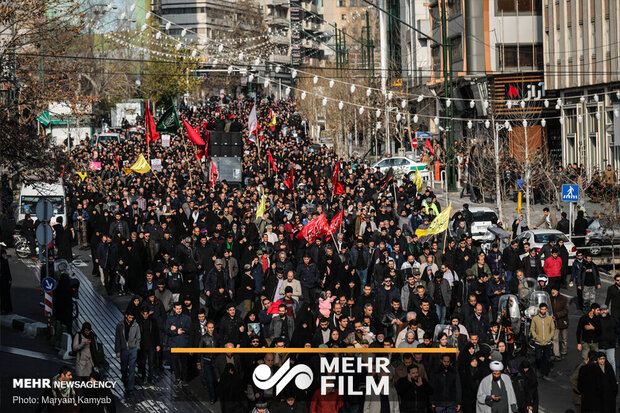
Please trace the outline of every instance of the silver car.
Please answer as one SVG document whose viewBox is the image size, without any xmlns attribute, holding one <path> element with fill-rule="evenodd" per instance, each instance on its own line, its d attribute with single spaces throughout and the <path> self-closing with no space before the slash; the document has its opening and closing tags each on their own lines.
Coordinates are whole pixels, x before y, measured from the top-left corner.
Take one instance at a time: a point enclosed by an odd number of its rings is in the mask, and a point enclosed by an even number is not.
<svg viewBox="0 0 620 413">
<path fill-rule="evenodd" d="M 569 265 L 571 265 L 576 255 L 576 246 L 568 238 L 564 233 L 558 230 L 544 229 L 535 229 L 526 231 L 519 235 L 517 239 L 521 245 L 521 240 L 527 240 L 531 248 L 539 250 L 552 239 L 556 241 L 562 240 L 569 254 Z"/>
<path fill-rule="evenodd" d="M 618 247 L 620 243 L 620 219 L 610 220 L 612 219 L 606 217 L 601 219 L 597 218 L 591 222 L 586 231 L 585 245 L 590 248 L 588 250 L 593 256 L 597 256 L 603 253 L 610 253 L 612 246 Z"/>
</svg>

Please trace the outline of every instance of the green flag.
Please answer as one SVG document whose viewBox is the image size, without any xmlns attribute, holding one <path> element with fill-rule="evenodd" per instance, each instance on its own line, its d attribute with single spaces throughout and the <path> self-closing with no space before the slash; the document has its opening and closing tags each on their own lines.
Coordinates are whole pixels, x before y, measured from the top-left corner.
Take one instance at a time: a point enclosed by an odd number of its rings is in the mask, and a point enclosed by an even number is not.
<svg viewBox="0 0 620 413">
<path fill-rule="evenodd" d="M 50 123 L 50 112 L 46 110 L 47 111 L 42 112 L 37 119 L 39 122 L 45 126 L 48 126 Z"/>
<path fill-rule="evenodd" d="M 175 105 L 172 103 L 170 107 L 161 115 L 159 120 L 156 126 L 156 131 L 159 133 L 165 133 L 169 134 L 176 135 L 177 131 L 180 127 L 179 119 Z"/>
</svg>

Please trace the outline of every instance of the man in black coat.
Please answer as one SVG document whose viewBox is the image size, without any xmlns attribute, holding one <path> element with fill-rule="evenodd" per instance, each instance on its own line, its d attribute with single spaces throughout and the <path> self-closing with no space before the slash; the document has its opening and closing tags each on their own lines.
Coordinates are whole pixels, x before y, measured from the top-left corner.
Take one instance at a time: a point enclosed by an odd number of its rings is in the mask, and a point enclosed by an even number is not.
<svg viewBox="0 0 620 413">
<path fill-rule="evenodd" d="M 428 412 L 429 398 L 433 391 L 433 389 L 426 380 L 421 377 L 419 373 L 419 367 L 414 364 L 408 366 L 408 375 L 397 380 L 396 387 L 397 392 L 400 397 L 400 413 L 424 413 Z"/>
<path fill-rule="evenodd" d="M 155 366 L 155 357 L 157 352 L 161 351 L 159 328 L 157 320 L 151 315 L 148 306 L 143 306 L 140 311 L 141 315 L 138 318 L 138 324 L 140 328 L 141 337 L 141 341 L 137 359 L 138 371 L 144 383 L 148 384 L 152 384 L 153 380 L 153 373 Z M 146 364 L 148 360 L 148 377 L 146 374 Z"/>
<path fill-rule="evenodd" d="M 578 377 L 578 388 L 581 395 L 581 413 L 616 413 L 615 407 L 615 403 L 617 392 L 617 383 L 613 370 L 607 361 L 604 353 L 599 353 L 591 350 L 588 354 L 588 363 L 580 369 Z"/>
</svg>

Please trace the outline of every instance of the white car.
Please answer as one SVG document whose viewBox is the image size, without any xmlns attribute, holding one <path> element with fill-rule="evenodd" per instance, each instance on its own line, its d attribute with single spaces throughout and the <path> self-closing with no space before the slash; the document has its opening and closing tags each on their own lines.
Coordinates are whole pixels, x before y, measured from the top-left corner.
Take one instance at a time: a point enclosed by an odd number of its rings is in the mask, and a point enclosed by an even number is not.
<svg viewBox="0 0 620 413">
<path fill-rule="evenodd" d="M 471 225 L 471 233 L 473 241 L 486 242 L 493 242 L 496 236 L 488 231 L 490 227 L 498 225 L 498 219 L 497 215 L 493 209 L 486 207 L 470 207 L 469 210 L 473 215 L 473 219 Z M 455 236 L 453 228 L 454 219 L 458 213 L 464 211 L 460 208 L 452 217 L 449 223 L 449 230 L 453 238 Z"/>
<path fill-rule="evenodd" d="M 406 157 L 391 157 L 389 158 L 384 158 L 380 160 L 372 166 L 373 170 L 379 168 L 381 172 L 385 174 L 392 167 L 396 176 L 407 176 L 411 181 L 414 178 L 416 169 L 418 170 L 423 181 L 428 181 L 430 177 L 427 163 L 416 162 Z"/>
<path fill-rule="evenodd" d="M 556 246 L 559 239 L 563 240 L 565 248 L 568 250 L 569 256 L 569 266 L 575 258 L 577 249 L 575 245 L 568 238 L 564 233 L 558 230 L 544 229 L 535 229 L 526 231 L 519 235 L 517 239 L 521 245 L 521 240 L 527 240 L 531 248 L 539 250 L 553 238 L 556 242 Z"/>
</svg>

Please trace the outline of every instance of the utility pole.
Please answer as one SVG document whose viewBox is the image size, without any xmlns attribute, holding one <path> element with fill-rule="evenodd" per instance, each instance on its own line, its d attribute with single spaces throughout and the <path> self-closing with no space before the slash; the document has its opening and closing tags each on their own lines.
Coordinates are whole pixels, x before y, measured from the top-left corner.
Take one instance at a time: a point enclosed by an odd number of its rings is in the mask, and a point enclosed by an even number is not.
<svg viewBox="0 0 620 413">
<path fill-rule="evenodd" d="M 387 50 L 387 28 L 385 20 L 386 15 L 399 22 L 410 29 L 421 35 L 425 38 L 440 45 L 443 51 L 443 71 L 445 94 L 446 99 L 452 99 L 453 90 L 452 87 L 452 63 L 451 44 L 447 30 L 447 23 L 446 8 L 447 0 L 439 0 L 441 10 L 442 30 L 442 40 L 438 41 L 429 35 L 421 31 L 415 27 L 399 18 L 385 9 L 385 0 L 380 0 L 380 7 L 370 0 L 361 0 L 365 3 L 379 10 L 381 37 L 381 57 L 382 83 L 382 90 L 387 90 L 386 78 L 387 74 L 387 54 L 384 67 L 384 54 Z M 446 162 L 448 186 L 448 190 L 456 190 L 456 178 L 454 162 L 454 147 L 453 149 L 454 138 L 453 105 L 446 108 L 445 116 L 446 146 L 447 162 Z M 384 43 L 386 44 L 385 51 L 384 50 Z M 385 89 L 383 87 L 385 83 Z"/>
<path fill-rule="evenodd" d="M 380 48 L 381 88 L 385 101 L 385 109 L 384 107 L 385 115 L 385 149 L 387 153 L 391 153 L 391 141 L 389 133 L 389 102 L 387 89 L 388 75 L 388 58 L 389 52 L 388 48 L 387 17 L 387 13 L 382 10 L 379 14 L 380 36 Z M 381 9 L 385 9 L 385 0 L 380 0 Z"/>
<path fill-rule="evenodd" d="M 445 46 L 442 48 L 443 56 L 443 63 L 444 91 L 446 98 L 451 98 L 453 94 L 452 85 L 452 55 L 451 42 L 448 36 L 447 23 L 447 0 L 442 0 L 440 5 L 441 13 L 441 30 L 442 42 Z M 444 127 L 446 135 L 446 169 L 447 187 L 448 191 L 456 191 L 456 178 L 454 160 L 454 122 L 453 118 L 454 114 L 453 105 L 446 105 L 444 121 Z"/>
</svg>

